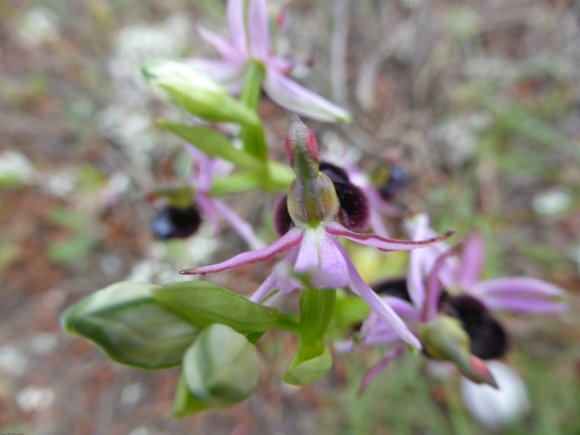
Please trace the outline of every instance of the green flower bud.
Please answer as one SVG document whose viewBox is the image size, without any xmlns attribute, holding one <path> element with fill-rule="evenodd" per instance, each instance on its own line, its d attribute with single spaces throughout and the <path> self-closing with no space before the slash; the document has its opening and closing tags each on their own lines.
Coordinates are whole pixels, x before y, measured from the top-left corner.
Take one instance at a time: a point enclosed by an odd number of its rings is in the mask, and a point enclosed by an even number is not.
<svg viewBox="0 0 580 435">
<path fill-rule="evenodd" d="M 142 66 L 142 72 L 146 80 L 157 88 L 161 89 L 171 96 L 174 102 L 182 108 L 191 113 L 204 119 L 214 121 L 228 121 L 253 125 L 259 123 L 257 115 L 251 110 L 230 96 L 224 87 L 206 75 L 196 70 L 185 63 L 174 61 L 149 61 Z"/>
<path fill-rule="evenodd" d="M 183 361 L 183 371 L 186 383 L 193 397 L 210 407 L 226 407 L 243 401 L 256 391 L 259 376 L 257 359 L 254 346 L 248 342 L 245 336 L 222 324 L 212 324 L 201 332 L 198 339 L 186 352 Z"/>
<path fill-rule="evenodd" d="M 497 388 L 497 385 L 491 373 L 482 359 L 470 354 L 470 340 L 468 334 L 462 327 L 460 322 L 456 319 L 446 315 L 439 315 L 432 320 L 426 325 L 421 327 L 419 332 L 421 342 L 427 355 L 434 359 L 453 362 L 464 376 L 476 383 L 485 383 Z"/>
<path fill-rule="evenodd" d="M 339 212 L 339 201 L 332 181 L 323 173 L 319 172 L 318 147 L 314 134 L 296 117 L 291 126 L 285 141 L 286 151 L 292 167 L 296 175 L 296 179 L 291 183 L 287 201 L 288 213 L 296 225 L 307 225 L 313 227 L 317 226 L 322 222 L 331 221 Z"/>
<path fill-rule="evenodd" d="M 183 319 L 159 305 L 152 295 L 152 290 L 160 287 L 152 284 L 130 282 L 121 282 L 97 291 L 66 310 L 61 317 L 61 323 L 67 332 L 87 338 L 95 343 L 108 356 L 116 362 L 145 369 L 162 369 L 179 365 L 186 350 L 196 338 L 198 331 Z"/>
</svg>

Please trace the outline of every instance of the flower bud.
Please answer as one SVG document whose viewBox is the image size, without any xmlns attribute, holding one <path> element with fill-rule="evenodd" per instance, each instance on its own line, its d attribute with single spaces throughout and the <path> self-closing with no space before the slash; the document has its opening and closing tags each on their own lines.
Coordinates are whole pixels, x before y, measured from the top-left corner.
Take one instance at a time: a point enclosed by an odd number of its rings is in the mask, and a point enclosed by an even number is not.
<svg viewBox="0 0 580 435">
<path fill-rule="evenodd" d="M 312 132 L 296 117 L 293 122 L 286 138 L 286 150 L 296 177 L 290 187 L 287 203 L 289 215 L 294 223 L 311 226 L 317 226 L 322 222 L 332 220 L 337 214 L 339 210 L 339 203 L 334 186 L 329 177 L 319 171 L 318 153 L 317 142 Z"/>
<path fill-rule="evenodd" d="M 186 383 L 191 393 L 194 397 L 210 407 L 226 407 L 243 401 L 256 391 L 259 376 L 257 359 L 254 346 L 248 342 L 245 336 L 222 324 L 212 324 L 202 331 L 198 339 L 186 352 L 183 361 L 183 371 Z"/>
<path fill-rule="evenodd" d="M 254 112 L 230 96 L 225 88 L 208 76 L 196 70 L 185 63 L 174 61 L 149 61 L 142 66 L 142 72 L 146 80 L 155 87 L 163 90 L 170 96 L 177 105 L 191 113 L 204 119 L 212 121 L 228 121 L 254 125 L 259 123 L 257 116 Z"/>
<path fill-rule="evenodd" d="M 160 306 L 152 296 L 152 291 L 160 287 L 152 284 L 129 282 L 120 282 L 92 294 L 66 310 L 60 319 L 66 332 L 86 337 L 98 346 L 112 359 L 120 363 L 146 369 L 161 369 L 179 365 L 187 348 L 191 345 L 197 335 L 197 330 L 180 317 Z"/>
<path fill-rule="evenodd" d="M 425 325 L 420 328 L 420 338 L 427 356 L 434 359 L 453 362 L 464 376 L 476 383 L 486 383 L 497 388 L 497 385 L 491 373 L 484 362 L 476 356 L 470 354 L 470 343 L 469 336 L 461 326 L 459 321 L 451 317 L 444 315 L 439 315 Z"/>
</svg>

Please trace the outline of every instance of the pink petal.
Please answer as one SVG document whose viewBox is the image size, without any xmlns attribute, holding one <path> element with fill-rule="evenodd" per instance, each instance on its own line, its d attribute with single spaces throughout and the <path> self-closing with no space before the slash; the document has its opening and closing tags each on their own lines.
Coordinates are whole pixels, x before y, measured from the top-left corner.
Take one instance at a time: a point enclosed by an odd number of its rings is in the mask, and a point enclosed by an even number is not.
<svg viewBox="0 0 580 435">
<path fill-rule="evenodd" d="M 419 313 L 416 308 L 405 300 L 394 297 L 387 297 L 382 299 L 401 317 L 407 320 L 412 321 L 419 321 Z"/>
<path fill-rule="evenodd" d="M 323 232 L 317 231 L 306 231 L 303 238 L 295 265 L 295 271 L 299 273 L 309 273 L 313 285 L 317 288 L 339 288 L 347 285 L 349 278 L 346 264 L 342 254 L 337 247 L 337 241 L 332 237 Z"/>
<path fill-rule="evenodd" d="M 204 219 L 210 223 L 211 229 L 214 235 L 219 229 L 219 214 L 214 205 L 214 200 L 202 192 L 198 192 L 195 196 L 196 201 L 202 212 Z"/>
<path fill-rule="evenodd" d="M 228 0 L 227 7 L 227 12 L 228 28 L 231 42 L 240 53 L 247 53 L 246 29 L 245 24 L 245 0 Z"/>
<path fill-rule="evenodd" d="M 364 281 L 348 257 L 348 255 L 342 246 L 338 245 L 343 255 L 348 268 L 352 290 L 363 298 L 369 306 L 379 317 L 382 320 L 391 326 L 396 333 L 405 341 L 416 348 L 421 349 L 421 345 L 419 341 L 407 327 L 400 317 L 395 313 L 393 309 L 382 300 Z"/>
<path fill-rule="evenodd" d="M 217 210 L 228 223 L 253 250 L 256 250 L 264 247 L 264 243 L 255 234 L 250 224 L 242 219 L 234 212 L 222 202 L 214 198 L 214 204 Z"/>
<path fill-rule="evenodd" d="M 458 271 L 457 283 L 464 288 L 467 288 L 474 284 L 482 275 L 485 256 L 485 248 L 483 238 L 479 232 L 473 232 L 464 244 L 461 260 Z"/>
<path fill-rule="evenodd" d="M 565 290 L 557 286 L 538 279 L 526 277 L 513 277 L 509 278 L 501 278 L 478 282 L 469 288 L 469 292 L 483 301 L 489 308 L 516 311 L 545 312 L 559 312 L 566 309 L 566 305 L 563 301 L 565 294 Z"/>
<path fill-rule="evenodd" d="M 275 67 L 271 67 L 267 64 L 267 73 L 264 88 L 269 97 L 279 105 L 295 113 L 301 114 L 316 120 L 328 122 L 350 122 L 350 114 L 345 110 L 333 104 L 278 72 Z"/>
<path fill-rule="evenodd" d="M 245 265 L 252 264 L 265 261 L 287 251 L 293 247 L 299 244 L 303 237 L 303 232 L 294 227 L 274 243 L 264 248 L 257 250 L 244 252 L 233 257 L 227 260 L 217 264 L 200 267 L 181 270 L 180 274 L 195 274 L 200 275 L 211 274 L 229 270 L 236 269 Z"/>
<path fill-rule="evenodd" d="M 358 395 L 363 394 L 366 389 L 375 378 L 388 368 L 389 365 L 395 360 L 404 352 L 405 348 L 406 347 L 402 344 L 394 347 L 387 353 L 387 355 L 380 360 L 368 370 L 364 377 L 360 387 L 359 386 Z"/>
<path fill-rule="evenodd" d="M 455 249 L 451 248 L 446 252 L 438 256 L 427 276 L 426 291 L 425 289 L 426 301 L 421 314 L 421 319 L 426 322 L 431 319 L 437 314 L 440 297 L 443 289 L 440 277 L 442 271 L 447 263 L 448 259 L 455 253 Z"/>
<path fill-rule="evenodd" d="M 198 27 L 198 32 L 201 38 L 212 47 L 223 60 L 237 64 L 243 63 L 245 56 L 243 53 L 239 52 L 237 48 L 229 43 L 230 42 L 217 34 L 202 27 Z"/>
<path fill-rule="evenodd" d="M 448 231 L 430 239 L 418 241 L 389 239 L 381 237 L 370 233 L 359 233 L 351 231 L 335 221 L 326 226 L 326 231 L 330 234 L 343 237 L 355 242 L 368 246 L 377 248 L 384 251 L 406 251 L 428 246 L 450 237 L 454 232 Z"/>
<path fill-rule="evenodd" d="M 266 2 L 265 0 L 250 0 L 248 21 L 249 25 L 250 41 L 252 56 L 262 60 L 265 60 L 268 54 L 269 46 L 269 26 Z"/>
<path fill-rule="evenodd" d="M 259 303 L 271 293 L 275 289 L 276 281 L 275 271 L 273 271 L 260 286 L 252 295 L 249 299 L 251 302 Z"/>
</svg>

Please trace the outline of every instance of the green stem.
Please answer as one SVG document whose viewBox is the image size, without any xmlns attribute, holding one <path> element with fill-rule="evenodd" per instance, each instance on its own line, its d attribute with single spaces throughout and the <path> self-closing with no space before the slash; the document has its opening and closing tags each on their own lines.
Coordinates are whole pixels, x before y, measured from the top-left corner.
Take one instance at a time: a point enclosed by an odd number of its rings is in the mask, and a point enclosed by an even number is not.
<svg viewBox="0 0 580 435">
<path fill-rule="evenodd" d="M 261 89 L 265 74 L 264 66 L 260 62 L 252 61 L 247 64 L 244 75 L 243 87 L 241 97 L 241 102 L 247 107 L 258 113 L 259 104 L 261 95 Z M 268 158 L 268 151 L 263 124 L 261 121 L 254 125 L 241 125 L 241 136 L 245 150 L 264 164 L 265 171 L 267 171 L 266 163 Z"/>
<path fill-rule="evenodd" d="M 303 361 L 321 355 L 324 349 L 324 337 L 333 314 L 336 298 L 336 289 L 305 289 L 302 293 L 300 304 L 301 311 L 300 330 L 300 349 L 298 359 Z"/>
</svg>

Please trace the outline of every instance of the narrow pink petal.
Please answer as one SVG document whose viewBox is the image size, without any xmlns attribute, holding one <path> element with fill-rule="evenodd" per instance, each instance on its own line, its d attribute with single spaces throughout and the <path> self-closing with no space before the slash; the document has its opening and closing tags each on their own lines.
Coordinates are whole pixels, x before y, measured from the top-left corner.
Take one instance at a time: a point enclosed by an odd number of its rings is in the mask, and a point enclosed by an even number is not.
<svg viewBox="0 0 580 435">
<path fill-rule="evenodd" d="M 229 61 L 218 59 L 209 59 L 196 58 L 188 60 L 188 64 L 198 71 L 203 73 L 227 87 L 228 86 L 238 83 L 243 77 L 243 64 L 240 64 Z"/>
<path fill-rule="evenodd" d="M 421 316 L 422 320 L 426 322 L 432 318 L 437 314 L 440 297 L 443 289 L 440 277 L 441 277 L 441 272 L 444 268 L 449 258 L 455 253 L 455 249 L 451 248 L 446 252 L 438 256 L 427 276 L 426 291 L 426 302 L 423 308 Z"/>
<path fill-rule="evenodd" d="M 245 0 L 228 0 L 227 7 L 227 11 L 228 29 L 232 43 L 240 53 L 247 53 L 247 43 L 245 21 Z"/>
<path fill-rule="evenodd" d="M 197 205 L 200 207 L 204 220 L 208 221 L 210 224 L 212 232 L 215 235 L 219 229 L 219 214 L 214 205 L 213 199 L 201 192 L 197 192 L 195 196 Z"/>
<path fill-rule="evenodd" d="M 245 56 L 241 53 L 227 40 L 217 34 L 202 27 L 198 27 L 198 32 L 201 38 L 212 47 L 221 58 L 226 61 L 239 64 L 243 62 Z"/>
<path fill-rule="evenodd" d="M 188 275 L 191 274 L 203 275 L 216 273 L 228 270 L 236 269 L 245 265 L 252 264 L 265 261 L 287 251 L 293 247 L 299 244 L 303 237 L 303 232 L 294 227 L 274 243 L 264 248 L 257 250 L 244 252 L 233 257 L 223 262 L 212 265 L 181 270 L 180 273 Z"/>
<path fill-rule="evenodd" d="M 359 233 L 351 231 L 335 221 L 326 226 L 326 231 L 330 234 L 343 237 L 355 242 L 368 246 L 377 248 L 384 251 L 407 251 L 428 246 L 450 237 L 454 232 L 448 231 L 430 239 L 417 241 L 389 239 L 385 238 L 369 233 Z"/>
<path fill-rule="evenodd" d="M 427 255 L 421 250 L 417 250 L 412 252 L 409 259 L 409 266 L 407 274 L 407 288 L 412 302 L 417 309 L 422 309 L 426 299 L 426 286 L 425 281 L 426 275 L 422 267 L 422 259 L 421 255 Z M 426 248 L 425 250 L 430 249 L 431 248 Z"/>
<path fill-rule="evenodd" d="M 526 277 L 513 277 L 509 278 L 501 278 L 478 282 L 469 288 L 469 292 L 483 301 L 489 308 L 501 310 L 539 312 L 558 312 L 566 310 L 566 305 L 563 301 L 565 294 L 565 290 L 557 286 L 538 279 Z"/>
<path fill-rule="evenodd" d="M 256 303 L 259 303 L 271 293 L 275 289 L 276 281 L 275 271 L 272 271 L 266 279 L 260 286 L 252 295 L 249 300 Z"/>
<path fill-rule="evenodd" d="M 313 285 L 317 288 L 338 288 L 346 286 L 349 278 L 347 268 L 342 254 L 336 245 L 335 239 L 324 232 L 312 231 L 307 231 L 303 238 L 295 265 L 295 271 L 299 273 L 309 273 Z"/>
<path fill-rule="evenodd" d="M 405 341 L 416 348 L 421 349 L 421 344 L 401 319 L 390 306 L 381 299 L 364 281 L 348 257 L 348 255 L 342 246 L 339 245 L 347 265 L 351 283 L 351 287 L 353 291 L 361 296 L 367 303 L 371 309 L 378 315 L 380 319 L 389 324 L 398 335 Z"/>
<path fill-rule="evenodd" d="M 394 347 L 387 353 L 387 355 L 380 360 L 368 370 L 364 377 L 360 387 L 359 386 L 358 395 L 362 395 L 372 381 L 385 370 L 388 368 L 391 363 L 395 360 L 404 352 L 405 348 L 404 343 Z"/>
<path fill-rule="evenodd" d="M 288 78 L 267 64 L 267 75 L 264 84 L 265 91 L 271 99 L 281 106 L 291 111 L 311 118 L 316 120 L 328 122 L 350 122 L 350 114 L 345 110 L 333 104 L 316 94 L 308 90 L 292 80 Z"/>
<path fill-rule="evenodd" d="M 464 288 L 467 288 L 476 283 L 482 274 L 485 257 L 485 251 L 484 240 L 479 232 L 473 232 L 464 244 L 463 251 L 460 264 L 458 268 L 458 272 L 457 283 Z"/>
<path fill-rule="evenodd" d="M 356 347 L 354 341 L 352 340 L 344 340 L 346 341 L 334 342 L 332 344 L 333 348 L 337 353 L 342 354 L 354 351 L 355 347 Z"/>
<path fill-rule="evenodd" d="M 405 300 L 394 297 L 387 297 L 382 299 L 398 314 L 398 315 L 406 320 L 413 321 L 419 321 L 419 313 L 415 307 Z"/>
<path fill-rule="evenodd" d="M 267 59 L 269 47 L 269 26 L 266 1 L 264 0 L 250 0 L 248 21 L 249 25 L 250 42 L 251 52 L 253 57 L 263 60 Z"/>
<path fill-rule="evenodd" d="M 402 341 L 400 336 L 395 332 L 391 329 L 387 329 L 380 331 L 373 331 L 369 336 L 365 337 L 361 344 L 364 347 L 370 347 L 390 345 Z"/>
<path fill-rule="evenodd" d="M 233 211 L 222 202 L 220 200 L 214 199 L 214 204 L 216 208 L 225 220 L 231 226 L 250 247 L 251 249 L 256 250 L 264 247 L 263 241 L 257 237 L 250 224 L 242 219 Z"/>
</svg>

